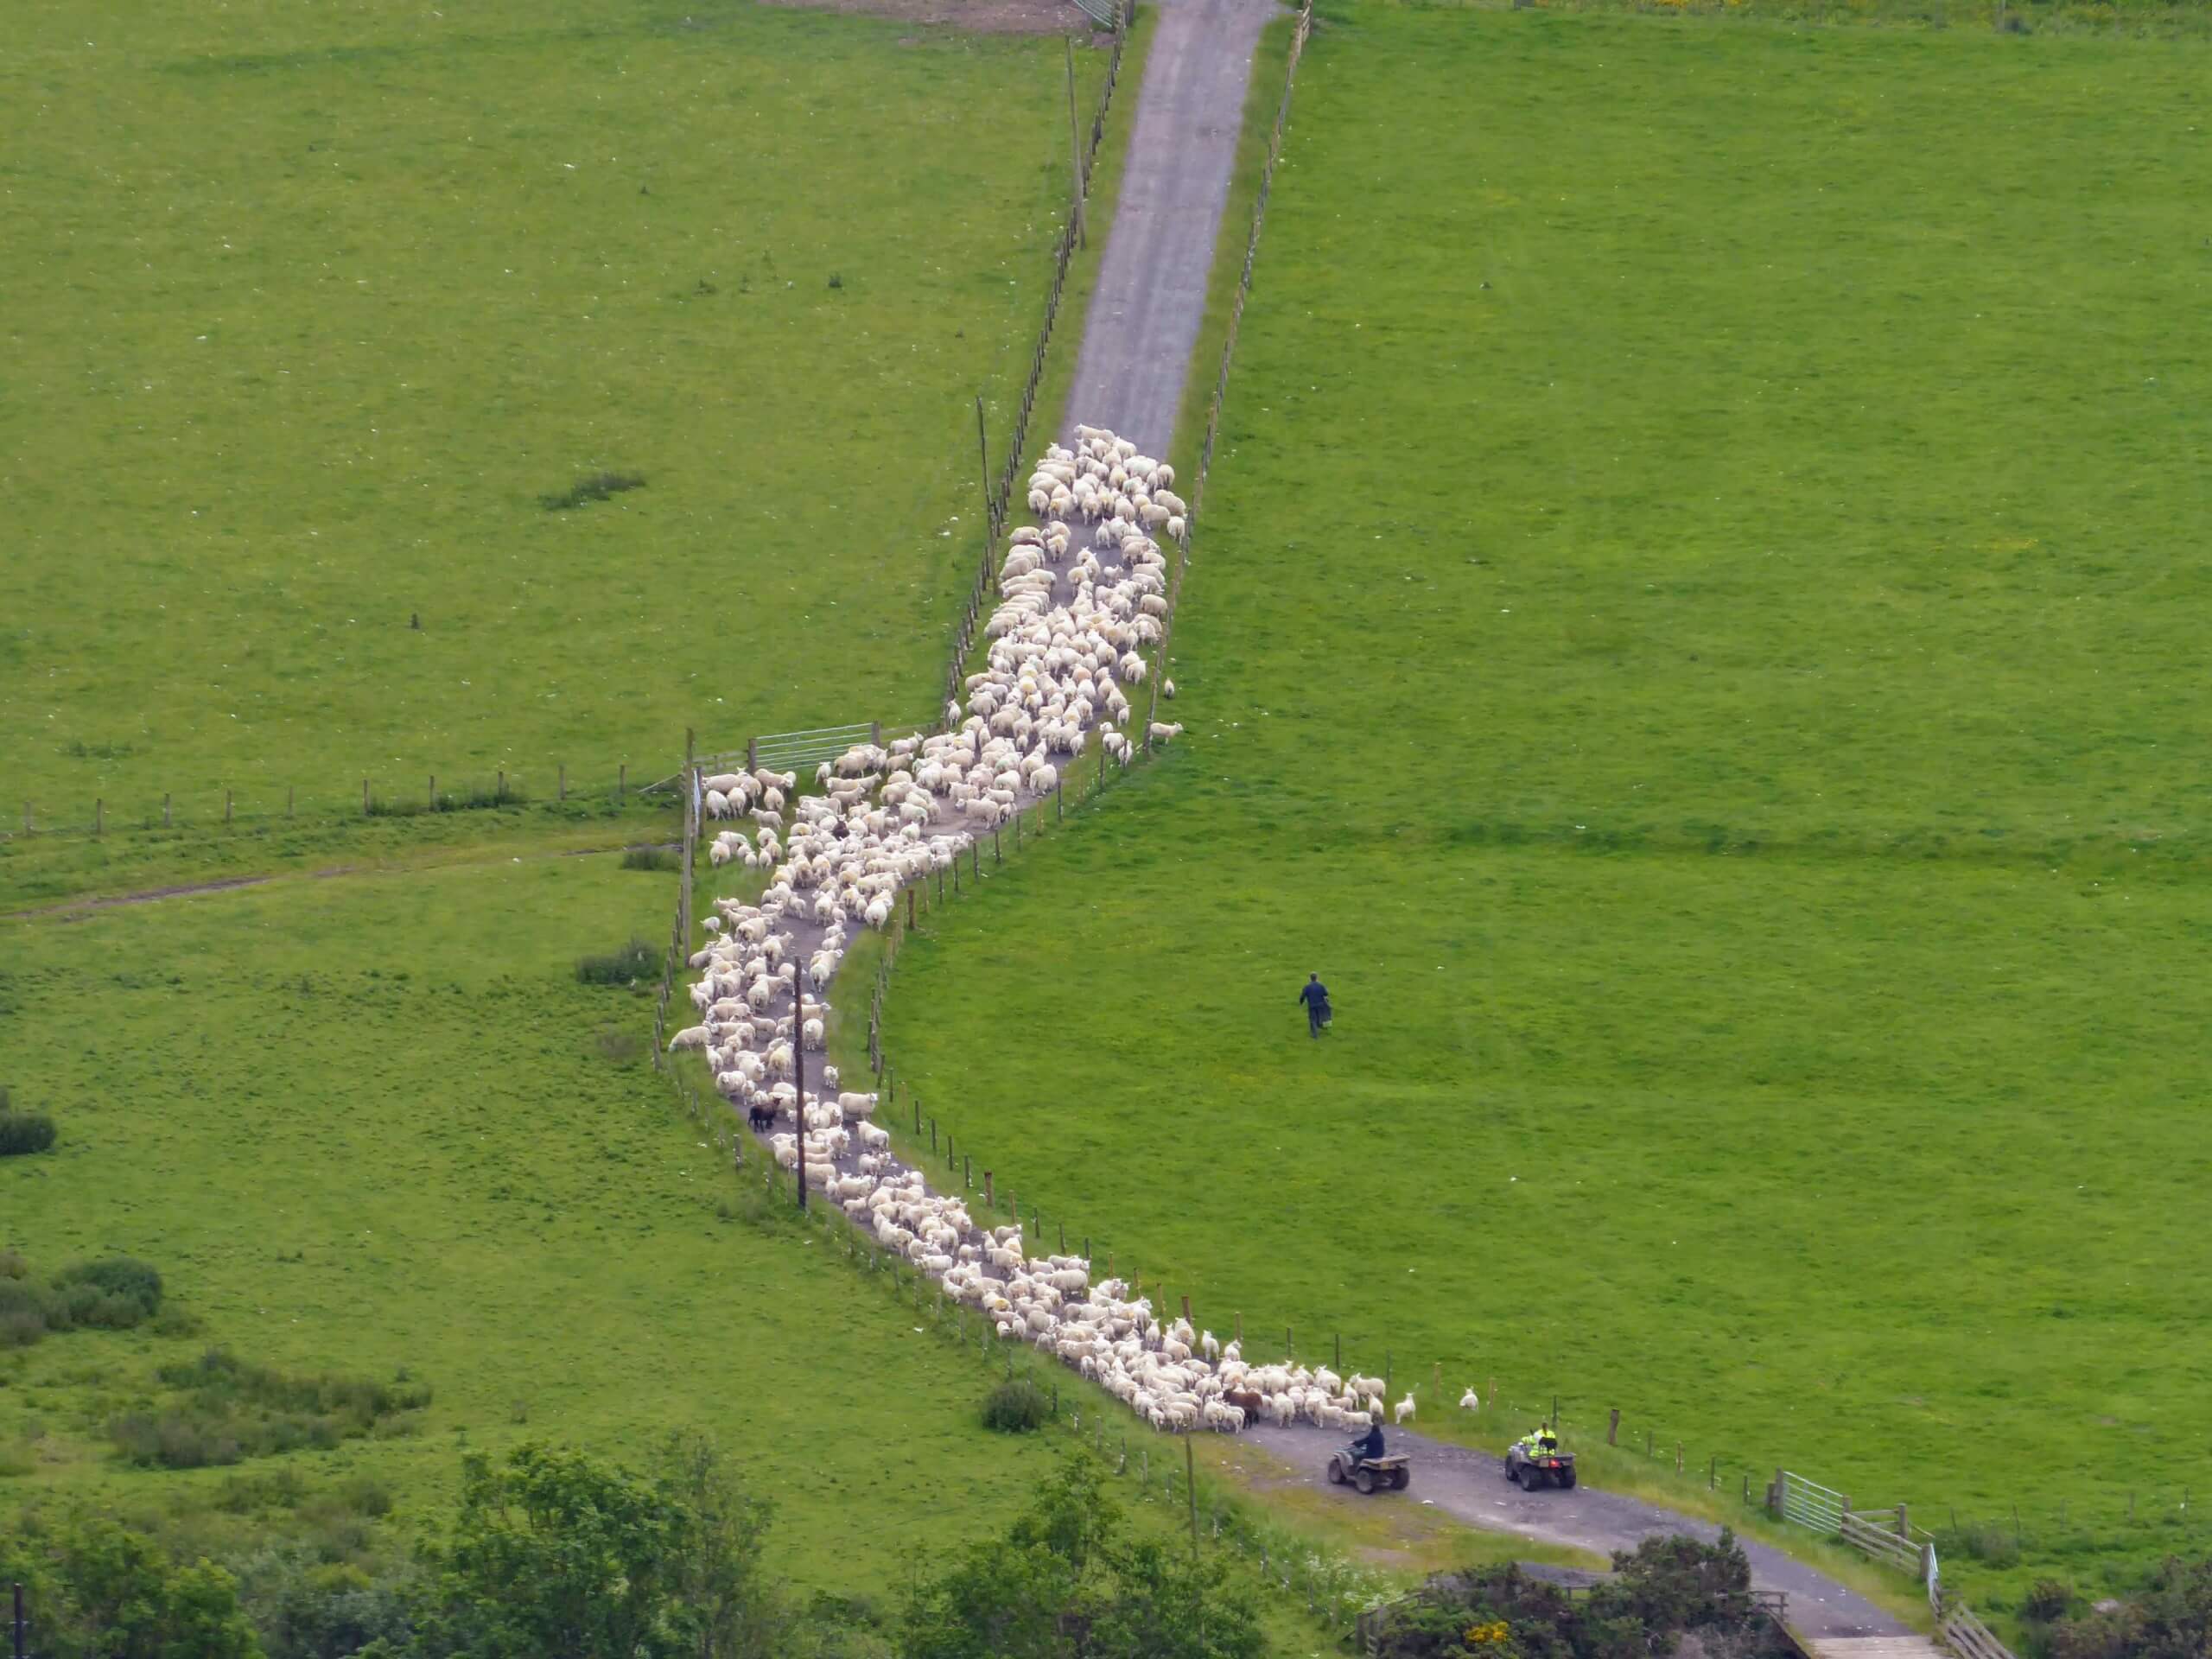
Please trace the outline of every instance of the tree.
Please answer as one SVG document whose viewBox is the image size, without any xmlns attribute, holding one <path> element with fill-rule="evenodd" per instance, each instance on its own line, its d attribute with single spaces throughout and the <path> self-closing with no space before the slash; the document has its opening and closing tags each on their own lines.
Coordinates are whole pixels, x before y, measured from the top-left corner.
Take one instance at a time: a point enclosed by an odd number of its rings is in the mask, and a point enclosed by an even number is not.
<svg viewBox="0 0 2212 1659">
<path fill-rule="evenodd" d="M 1200 1566 L 1161 1544 L 1130 1541 L 1095 1461 L 1078 1453 L 1049 1480 L 1004 1539 L 971 1545 L 945 1572 L 918 1586 L 907 1606 L 899 1644 L 904 1659 L 1254 1659 L 1263 1649 L 1250 1603 L 1227 1586 L 1217 1564 Z"/>
<path fill-rule="evenodd" d="M 623 1471 L 601 1465 L 582 1453 L 531 1443 L 516 1448 L 501 1465 L 478 1453 L 465 1459 L 461 1506 L 448 1539 L 429 1548 L 438 1585 L 418 1645 L 427 1652 L 470 1656 L 470 1659 L 681 1659 L 693 1651 L 685 1622 L 676 1614 L 672 1568 L 685 1532 L 686 1516 L 663 1492 Z"/>
<path fill-rule="evenodd" d="M 79 1515 L 51 1526 L 32 1517 L 16 1532 L 0 1535 L 0 1577 L 23 1580 L 37 1621 L 39 1651 L 51 1659 L 262 1659 L 260 1643 L 238 1603 L 237 1582 L 227 1571 L 204 1560 L 180 1567 L 153 1538 L 109 1519 Z"/>
<path fill-rule="evenodd" d="M 666 1564 L 669 1586 L 691 1651 L 701 1659 L 763 1659 L 776 1653 L 789 1621 L 776 1586 L 766 1578 L 761 1561 L 773 1506 L 743 1490 L 734 1466 L 710 1438 L 694 1430 L 672 1434 L 665 1450 L 661 1484 L 666 1501 L 677 1516 L 674 1552 Z"/>
</svg>

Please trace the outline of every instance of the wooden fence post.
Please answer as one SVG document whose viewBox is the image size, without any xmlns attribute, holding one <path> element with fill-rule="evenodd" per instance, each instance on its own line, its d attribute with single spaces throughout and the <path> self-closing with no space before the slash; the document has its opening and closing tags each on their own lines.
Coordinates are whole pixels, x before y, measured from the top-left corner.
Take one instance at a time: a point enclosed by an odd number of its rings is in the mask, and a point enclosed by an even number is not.
<svg viewBox="0 0 2212 1659">
<path fill-rule="evenodd" d="M 565 763 L 561 763 L 558 768 L 557 792 L 559 800 L 564 803 L 566 796 L 565 769 Z"/>
<path fill-rule="evenodd" d="M 225 821 L 227 824 L 233 820 L 233 791 L 226 787 L 225 793 Z"/>
<path fill-rule="evenodd" d="M 163 797 L 162 815 L 162 824 L 165 830 L 171 827 L 171 797 L 166 791 Z"/>
<path fill-rule="evenodd" d="M 296 786 L 288 785 L 286 816 L 288 819 L 293 816 Z"/>
<path fill-rule="evenodd" d="M 104 798 L 96 797 L 93 834 L 96 840 L 102 836 L 104 828 Z"/>
<path fill-rule="evenodd" d="M 428 779 L 427 807 L 429 811 L 434 812 L 437 810 L 437 795 L 435 774 L 429 774 Z"/>
<path fill-rule="evenodd" d="M 364 816 L 369 815 L 371 805 L 370 781 L 365 778 L 362 784 L 362 808 Z"/>
<path fill-rule="evenodd" d="M 1615 1446 L 1618 1442 L 1618 1431 L 1621 1414 L 1618 1408 L 1611 1408 L 1607 1438 L 1607 1445 Z"/>
</svg>

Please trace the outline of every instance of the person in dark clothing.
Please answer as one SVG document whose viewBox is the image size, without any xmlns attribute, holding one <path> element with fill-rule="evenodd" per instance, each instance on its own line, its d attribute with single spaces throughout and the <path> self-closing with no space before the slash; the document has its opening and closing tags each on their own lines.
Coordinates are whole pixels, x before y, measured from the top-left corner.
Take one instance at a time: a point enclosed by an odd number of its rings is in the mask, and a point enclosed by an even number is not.
<svg viewBox="0 0 2212 1659">
<path fill-rule="evenodd" d="M 1299 993 L 1299 998 L 1306 1006 L 1309 1020 L 1309 1036 L 1317 1038 L 1329 1024 L 1331 1014 L 1327 988 L 1319 981 L 1318 974 L 1310 974 L 1308 982 Z"/>
<path fill-rule="evenodd" d="M 1350 1449 L 1356 1458 L 1366 1459 L 1380 1459 L 1385 1455 L 1383 1433 L 1378 1414 L 1370 1417 L 1369 1428 L 1364 1437 L 1353 1442 Z"/>
</svg>

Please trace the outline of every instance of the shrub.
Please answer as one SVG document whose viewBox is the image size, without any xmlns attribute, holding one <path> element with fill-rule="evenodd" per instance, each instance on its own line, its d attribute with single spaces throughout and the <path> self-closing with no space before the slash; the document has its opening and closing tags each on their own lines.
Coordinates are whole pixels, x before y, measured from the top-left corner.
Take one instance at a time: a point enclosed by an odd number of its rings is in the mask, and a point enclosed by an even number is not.
<svg viewBox="0 0 2212 1659">
<path fill-rule="evenodd" d="M 2009 1529 L 1988 1523 L 1971 1522 L 1938 1535 L 1938 1554 L 1961 1554 L 1994 1567 L 2004 1568 L 2018 1564 L 2020 1550 L 2017 1535 Z"/>
<path fill-rule="evenodd" d="M 404 1414 L 429 1403 L 428 1387 L 332 1376 L 294 1376 L 240 1360 L 222 1349 L 213 1349 L 195 1361 L 164 1365 L 156 1371 L 161 1382 L 186 1392 L 186 1400 L 156 1413 L 126 1413 L 110 1421 L 109 1435 L 129 1462 L 169 1468 L 192 1468 L 302 1449 L 328 1450 L 348 1439 L 389 1432 Z"/>
<path fill-rule="evenodd" d="M 460 791 L 441 791 L 433 798 L 372 798 L 367 808 L 367 816 L 380 817 L 410 817 L 431 813 L 491 810 L 526 804 L 529 798 L 526 791 L 511 781 L 489 786 L 474 785 Z"/>
<path fill-rule="evenodd" d="M 2073 1597 L 2071 1586 L 2060 1580 L 2044 1579 L 2035 1583 L 2025 1594 L 2021 1609 L 2024 1618 L 2034 1623 L 2048 1623 L 2064 1617 L 2071 1604 Z"/>
<path fill-rule="evenodd" d="M 1051 1400 L 1045 1391 L 1027 1377 L 1008 1379 L 996 1385 L 985 1398 L 981 1414 L 985 1427 L 1002 1433 L 1030 1433 L 1040 1428 L 1051 1415 Z"/>
<path fill-rule="evenodd" d="M 57 1133 L 53 1119 L 43 1114 L 0 1109 L 0 1156 L 35 1154 L 48 1150 L 55 1142 Z"/>
<path fill-rule="evenodd" d="M 548 512 L 567 511 L 591 502 L 610 499 L 615 494 L 645 486 L 646 480 L 639 475 L 602 472 L 579 480 L 566 491 L 540 497 L 540 505 Z"/>
<path fill-rule="evenodd" d="M 56 1287 L 89 1287 L 105 1298 L 119 1300 L 136 1306 L 138 1318 L 149 1317 L 159 1310 L 164 1291 L 160 1274 L 149 1263 L 127 1256 L 116 1256 L 74 1265 L 57 1274 L 54 1281 Z M 123 1322 L 135 1325 L 137 1318 Z"/>
<path fill-rule="evenodd" d="M 626 850 L 621 860 L 621 868 L 625 869 L 664 872 L 680 870 L 682 859 L 677 852 L 661 846 L 635 847 Z"/>
<path fill-rule="evenodd" d="M 617 952 L 580 958 L 576 965 L 577 977 L 582 983 L 604 986 L 626 987 L 656 977 L 661 966 L 660 957 L 650 944 L 634 938 Z"/>
</svg>

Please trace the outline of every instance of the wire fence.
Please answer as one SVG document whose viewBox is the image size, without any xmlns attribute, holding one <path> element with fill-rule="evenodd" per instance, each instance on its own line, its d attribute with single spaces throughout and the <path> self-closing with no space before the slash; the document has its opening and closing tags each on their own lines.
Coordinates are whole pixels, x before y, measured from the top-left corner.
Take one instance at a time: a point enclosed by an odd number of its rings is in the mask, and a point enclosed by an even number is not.
<svg viewBox="0 0 2212 1659">
<path fill-rule="evenodd" d="M 994 589 L 996 577 L 996 551 L 1005 531 L 1016 481 L 1027 454 L 1030 424 L 1049 359 L 1049 349 L 1071 260 L 1084 237 L 1081 203 L 1087 198 L 1096 155 L 1103 140 L 1134 13 L 1134 0 L 1110 0 L 1114 42 L 1074 181 L 1075 202 L 1055 248 L 1053 270 L 1045 311 L 1004 457 L 995 479 L 990 467 L 984 404 L 980 394 L 976 400 L 979 461 L 986 505 L 983 547 L 969 594 L 955 632 L 944 693 L 948 702 L 959 698 L 962 675 L 974 645 L 984 601 Z"/>
<path fill-rule="evenodd" d="M 746 770 L 787 771 L 836 759 L 855 746 L 871 743 L 880 746 L 887 737 L 933 729 L 937 722 L 934 715 L 910 721 L 867 721 L 786 732 L 758 734 L 746 738 L 741 745 L 704 755 L 688 752 L 695 744 L 696 734 L 687 733 L 688 757 L 683 768 L 644 785 L 640 793 L 654 795 L 673 792 L 693 768 L 711 774 L 741 763 Z"/>
<path fill-rule="evenodd" d="M 1294 29 L 1285 73 L 1236 291 L 1232 305 L 1214 389 L 1209 402 L 1205 430 L 1185 517 L 1185 534 L 1169 577 L 1168 608 L 1159 652 L 1159 671 L 1154 675 L 1143 745 L 1148 753 L 1152 747 L 1151 727 L 1158 721 L 1161 682 L 1170 677 L 1171 646 L 1181 589 L 1198 528 L 1242 318 L 1250 289 L 1264 218 L 1287 125 L 1297 72 L 1313 24 L 1313 0 L 1303 0 Z"/>
<path fill-rule="evenodd" d="M 645 791 L 631 778 L 627 761 L 615 760 L 575 767 L 563 761 L 514 766 L 365 775 L 334 791 L 322 783 L 305 796 L 293 785 L 181 791 L 143 790 L 93 796 L 67 804 L 24 799 L 0 831 L 0 842 L 96 840 L 135 832 L 266 828 L 289 822 L 325 822 L 346 818 L 404 817 L 531 806 L 620 808 L 636 804 Z"/>
</svg>

